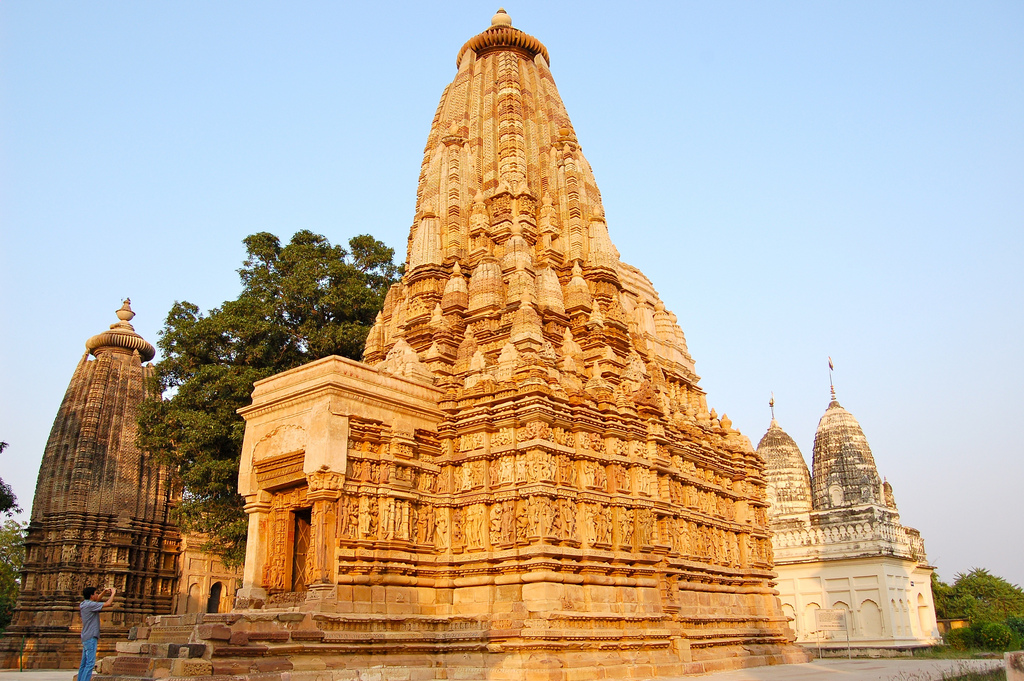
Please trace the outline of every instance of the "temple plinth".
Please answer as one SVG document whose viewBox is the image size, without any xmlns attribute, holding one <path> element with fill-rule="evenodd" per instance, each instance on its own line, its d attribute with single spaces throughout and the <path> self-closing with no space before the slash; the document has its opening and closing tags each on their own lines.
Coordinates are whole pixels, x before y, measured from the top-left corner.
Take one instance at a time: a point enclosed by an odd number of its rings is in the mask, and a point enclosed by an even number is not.
<svg viewBox="0 0 1024 681">
<path fill-rule="evenodd" d="M 763 462 L 727 418 L 709 409 L 682 331 L 642 272 L 622 262 L 610 238 L 599 190 L 553 81 L 546 48 L 499 11 L 490 28 L 469 40 L 458 53 L 456 79 L 445 89 L 427 140 L 404 276 L 391 290 L 366 343 L 363 363 L 330 357 L 258 382 L 248 408 L 238 484 L 250 519 L 243 587 L 231 615 L 159 618 L 103 670 L 116 675 L 158 675 L 282 674 L 353 679 L 370 666 L 387 678 L 568 679 L 665 676 L 803 659 L 774 593 Z M 165 643 L 192 625 L 190 659 L 170 659 Z"/>
</svg>

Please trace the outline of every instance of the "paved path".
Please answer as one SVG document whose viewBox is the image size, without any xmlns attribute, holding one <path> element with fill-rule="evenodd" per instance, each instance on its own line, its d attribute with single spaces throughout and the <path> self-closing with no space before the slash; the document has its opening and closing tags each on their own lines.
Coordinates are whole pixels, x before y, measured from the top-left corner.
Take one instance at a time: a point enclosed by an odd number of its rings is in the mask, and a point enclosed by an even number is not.
<svg viewBox="0 0 1024 681">
<path fill-rule="evenodd" d="M 844 660 L 830 659 L 816 661 L 807 664 L 770 666 L 710 674 L 703 677 L 684 677 L 688 679 L 704 678 L 710 681 L 938 681 L 942 679 L 942 674 L 970 669 L 980 670 L 1003 666 L 1002 660 L 920 660 L 864 659 Z M 11 671 L 0 671 L 0 681 L 70 681 L 78 670 Z"/>
</svg>

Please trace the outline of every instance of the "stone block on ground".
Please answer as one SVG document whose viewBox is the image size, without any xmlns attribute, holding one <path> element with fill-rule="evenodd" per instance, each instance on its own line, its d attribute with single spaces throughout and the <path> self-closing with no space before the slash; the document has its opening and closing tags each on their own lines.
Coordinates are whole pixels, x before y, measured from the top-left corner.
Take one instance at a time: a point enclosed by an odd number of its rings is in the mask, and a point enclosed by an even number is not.
<svg viewBox="0 0 1024 681">
<path fill-rule="evenodd" d="M 171 675 L 177 677 L 186 677 L 207 676 L 213 674 L 213 667 L 211 662 L 207 660 L 197 659 L 180 658 L 173 660 L 171 667 Z"/>
<path fill-rule="evenodd" d="M 1006 672 L 1006 677 L 1007 681 L 1024 681 L 1024 651 L 1015 651 L 1013 652 L 1008 652 L 1004 654 L 1004 660 Z"/>
</svg>

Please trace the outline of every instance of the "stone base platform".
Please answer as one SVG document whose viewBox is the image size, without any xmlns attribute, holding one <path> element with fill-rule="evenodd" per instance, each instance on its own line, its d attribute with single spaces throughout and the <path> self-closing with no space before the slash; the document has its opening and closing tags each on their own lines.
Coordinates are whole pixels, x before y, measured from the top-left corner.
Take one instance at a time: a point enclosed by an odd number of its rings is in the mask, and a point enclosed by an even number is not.
<svg viewBox="0 0 1024 681">
<path fill-rule="evenodd" d="M 55 631 L 50 633 L 34 631 L 24 637 L 16 631 L 12 633 L 9 628 L 0 642 L 0 669 L 78 669 L 82 651 L 80 633 L 76 631 Z M 98 658 L 108 655 L 116 654 L 115 645 L 117 638 L 124 639 L 127 633 L 125 629 L 108 631 L 104 629 L 97 651 Z"/>
<path fill-rule="evenodd" d="M 578 681 L 598 679 L 627 679 L 666 678 L 763 665 L 807 662 L 809 656 L 796 646 L 771 642 L 754 644 L 729 641 L 728 636 L 692 642 L 681 636 L 664 637 L 660 631 L 639 626 L 627 639 L 619 632 L 588 631 L 585 638 L 576 632 L 546 630 L 542 633 L 504 632 L 490 628 L 485 620 L 473 618 L 440 618 L 411 615 L 382 622 L 379 617 L 313 612 L 251 610 L 230 613 L 154 617 L 133 632 L 131 641 L 117 643 L 118 655 L 101 659 L 95 681 L 138 681 L 164 678 L 197 681 L 344 681 L 431 681 L 437 679 L 485 679 L 499 681 Z"/>
</svg>

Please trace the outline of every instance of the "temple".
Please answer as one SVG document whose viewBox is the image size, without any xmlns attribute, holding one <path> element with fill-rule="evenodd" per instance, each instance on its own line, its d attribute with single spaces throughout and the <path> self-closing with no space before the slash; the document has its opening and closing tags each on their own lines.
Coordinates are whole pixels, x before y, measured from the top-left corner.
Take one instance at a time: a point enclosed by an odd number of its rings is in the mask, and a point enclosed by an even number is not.
<svg viewBox="0 0 1024 681">
<path fill-rule="evenodd" d="M 197 676 L 357 678 L 371 669 L 382 678 L 573 679 L 587 677 L 657 677 L 807 659 L 796 645 L 774 590 L 763 463 L 746 438 L 708 406 L 682 332 L 643 273 L 622 262 L 610 238 L 599 190 L 554 84 L 546 48 L 499 11 L 486 31 L 470 39 L 457 54 L 455 79 L 444 91 L 427 139 L 403 279 L 392 288 L 367 340 L 362 363 L 331 356 L 260 381 L 242 415 L 247 420 L 238 483 L 250 520 L 243 583 L 232 614 L 158 617 L 100 664 L 104 674 L 123 677 Z"/>
<path fill-rule="evenodd" d="M 133 330 L 130 301 L 126 300 L 109 329 L 87 340 L 86 351 L 76 368 L 55 419 L 43 454 L 29 523 L 21 589 L 11 624 L 0 642 L 0 658 L 4 667 L 77 668 L 81 654 L 79 605 L 83 586 L 116 587 L 119 592 L 117 607 L 101 614 L 103 633 L 99 653 L 112 653 L 115 640 L 149 615 L 172 612 L 178 569 L 179 533 L 170 518 L 172 488 L 168 471 L 135 445 L 137 410 L 147 393 L 152 366 L 142 364 L 154 358 L 155 349 Z"/>
<path fill-rule="evenodd" d="M 130 630 L 151 615 L 224 612 L 232 608 L 240 576 L 239 569 L 225 567 L 218 557 L 201 551 L 204 537 L 180 533 L 170 513 L 181 495 L 167 468 L 136 446 L 138 412 L 143 400 L 151 398 L 149 384 L 155 348 L 138 335 L 130 323 L 135 315 L 126 299 L 109 330 L 90 338 L 55 419 L 40 467 L 28 532 L 20 592 L 12 622 L 0 640 L 0 668 L 78 668 L 81 654 L 79 605 L 83 586 L 116 587 L 119 592 L 113 608 L 101 613 L 103 635 L 99 647 L 101 655 L 114 652 L 117 641 L 127 640 Z"/>
<path fill-rule="evenodd" d="M 929 566 L 919 531 L 901 525 L 891 485 L 879 477 L 872 451 L 857 420 L 835 400 L 835 393 L 818 425 L 813 447 L 813 472 L 812 476 L 798 447 L 774 418 L 756 450 L 765 460 L 777 583 L 785 614 L 793 620 L 798 642 L 847 651 L 847 633 L 851 647 L 862 649 L 908 649 L 934 645 L 938 637 L 930 580 L 933 568 Z M 820 628 L 815 612 L 821 609 L 844 611 L 848 632 Z"/>
</svg>

